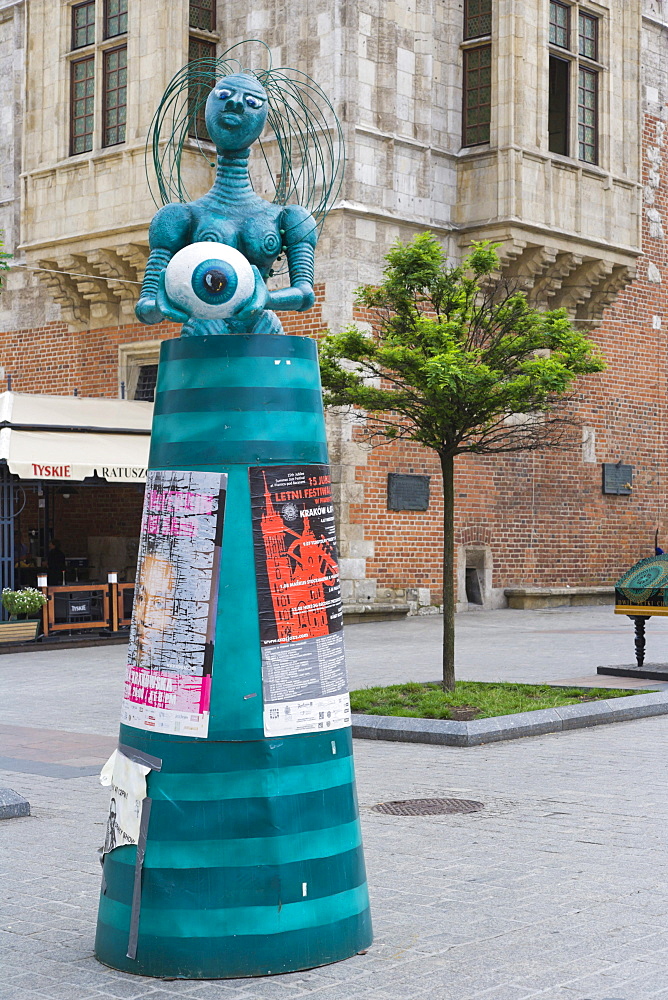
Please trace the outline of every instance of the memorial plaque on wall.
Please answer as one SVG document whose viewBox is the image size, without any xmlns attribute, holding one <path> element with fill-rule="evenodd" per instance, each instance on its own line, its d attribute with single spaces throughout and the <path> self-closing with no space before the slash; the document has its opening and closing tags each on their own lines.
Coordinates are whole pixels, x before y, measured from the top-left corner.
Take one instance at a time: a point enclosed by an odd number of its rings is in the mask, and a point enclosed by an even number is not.
<svg viewBox="0 0 668 1000">
<path fill-rule="evenodd" d="M 426 511 L 429 505 L 430 481 L 430 476 L 420 475 L 399 474 L 389 473 L 388 477 L 387 492 L 387 504 L 388 510 L 399 511 L 403 510 Z"/>
<path fill-rule="evenodd" d="M 632 491 L 633 470 L 633 466 L 623 464 L 603 463 L 602 468 L 602 490 L 603 494 L 619 495 L 631 495 Z"/>
</svg>

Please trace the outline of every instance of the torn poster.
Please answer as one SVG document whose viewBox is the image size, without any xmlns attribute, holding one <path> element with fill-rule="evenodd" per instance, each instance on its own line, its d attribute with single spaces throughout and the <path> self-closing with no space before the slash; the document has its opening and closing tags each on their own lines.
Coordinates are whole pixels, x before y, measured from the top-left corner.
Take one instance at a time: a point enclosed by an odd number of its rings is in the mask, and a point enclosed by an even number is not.
<svg viewBox="0 0 668 1000">
<path fill-rule="evenodd" d="M 262 661 L 265 736 L 282 736 L 350 726 L 350 711 L 342 627 L 342 611 L 330 471 L 327 465 L 291 466 L 252 467 L 249 472 Z"/>
<path fill-rule="evenodd" d="M 146 776 L 151 768 L 133 761 L 116 749 L 102 769 L 100 776 L 100 784 L 111 789 L 111 799 L 103 852 L 105 854 L 117 847 L 126 845 L 137 844 L 139 836 L 142 804 L 147 795 Z"/>
<path fill-rule="evenodd" d="M 147 478 L 132 623 L 129 642 L 128 663 L 121 720 L 125 725 L 177 735 L 207 737 L 211 682 L 227 474 L 181 471 L 150 471 Z"/>
</svg>

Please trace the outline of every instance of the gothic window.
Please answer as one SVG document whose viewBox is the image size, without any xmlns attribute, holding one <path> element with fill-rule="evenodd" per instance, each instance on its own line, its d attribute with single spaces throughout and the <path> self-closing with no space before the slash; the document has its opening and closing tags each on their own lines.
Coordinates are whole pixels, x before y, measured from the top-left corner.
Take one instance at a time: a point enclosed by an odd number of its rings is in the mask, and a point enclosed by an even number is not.
<svg viewBox="0 0 668 1000">
<path fill-rule="evenodd" d="M 70 156 L 92 151 L 95 147 L 116 145 L 125 141 L 127 101 L 127 48 L 125 44 L 112 47 L 106 41 L 128 33 L 128 0 L 102 0 L 101 16 L 96 30 L 96 6 L 93 0 L 70 7 L 72 50 L 76 51 L 84 47 L 93 47 L 81 58 L 74 58 L 70 63 Z M 102 116 L 101 124 L 95 122 L 96 109 Z M 96 97 L 96 87 L 101 89 L 101 102 L 99 90 Z"/>
<path fill-rule="evenodd" d="M 568 61 L 551 56 L 549 62 L 549 118 L 548 122 L 550 151 L 565 155 L 569 154 L 569 85 L 570 65 Z"/>
<path fill-rule="evenodd" d="M 95 4 L 94 0 L 89 0 L 91 1 L 76 5 L 72 9 L 72 49 L 77 49 L 94 43 L 95 39 Z"/>
<path fill-rule="evenodd" d="M 207 31 L 215 31 L 215 0 L 189 0 L 189 24 L 191 28 Z"/>
<path fill-rule="evenodd" d="M 94 56 L 75 61 L 71 65 L 71 135 L 70 142 L 72 155 L 92 150 L 94 125 Z"/>
<path fill-rule="evenodd" d="M 490 34 L 492 25 L 492 0 L 466 0 L 465 4 L 464 27 L 464 40 L 476 38 Z"/>
<path fill-rule="evenodd" d="M 579 16 L 579 55 L 594 60 L 598 60 L 598 18 L 580 11 Z"/>
<path fill-rule="evenodd" d="M 601 67 L 599 63 L 599 18 L 579 8 L 579 4 L 568 5 L 550 0 L 549 41 L 551 49 L 549 64 L 548 145 L 550 152 L 576 156 L 582 162 L 594 164 L 599 163 L 599 92 Z M 571 42 L 571 18 L 577 26 L 577 45 Z"/>
<path fill-rule="evenodd" d="M 570 49 L 570 8 L 565 4 L 551 0 L 550 5 L 550 29 L 549 33 L 550 43 L 566 49 Z"/>
<path fill-rule="evenodd" d="M 471 146 L 490 142 L 492 49 L 491 44 L 464 50 L 464 98 L 463 121 L 463 146 Z"/>
<path fill-rule="evenodd" d="M 125 135 L 127 100 L 127 47 L 123 46 L 118 48 L 105 51 L 103 57 L 104 61 L 103 80 L 103 111 L 104 117 L 102 146 L 108 146 L 117 144 L 125 141 Z"/>
<path fill-rule="evenodd" d="M 579 70 L 578 93 L 578 154 L 580 160 L 590 163 L 598 163 L 598 73 L 581 66 Z"/>
<path fill-rule="evenodd" d="M 106 39 L 118 36 L 127 32 L 128 8 L 128 0 L 105 0 L 104 11 L 104 38 Z"/>
<path fill-rule="evenodd" d="M 197 79 L 193 79 L 189 86 L 188 101 L 190 117 L 189 135 L 204 141 L 209 140 L 205 122 L 205 109 L 204 105 L 209 92 L 215 83 L 215 74 L 213 64 L 209 70 L 207 62 L 199 67 Z M 216 42 L 201 39 L 195 36 L 190 36 L 189 43 L 189 62 L 200 60 L 210 60 L 212 64 L 216 57 Z"/>
<path fill-rule="evenodd" d="M 463 88 L 462 143 L 464 147 L 478 145 L 490 142 L 491 106 L 492 47 L 491 42 L 493 8 L 491 0 L 464 0 L 463 47 Z"/>
</svg>

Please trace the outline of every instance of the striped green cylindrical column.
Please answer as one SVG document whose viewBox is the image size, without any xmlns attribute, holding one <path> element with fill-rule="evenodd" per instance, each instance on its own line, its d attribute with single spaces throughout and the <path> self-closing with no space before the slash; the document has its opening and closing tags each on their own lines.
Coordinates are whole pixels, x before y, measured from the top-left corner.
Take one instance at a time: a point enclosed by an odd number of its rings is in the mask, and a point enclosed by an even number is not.
<svg viewBox="0 0 668 1000">
<path fill-rule="evenodd" d="M 371 926 L 353 767 L 351 729 L 347 727 L 296 735 L 266 737 L 263 718 L 262 665 L 248 467 L 328 463 L 316 346 L 309 338 L 269 336 L 220 336 L 169 341 L 162 346 L 152 434 L 150 469 L 228 473 L 220 568 L 208 736 L 183 737 L 122 725 L 119 741 L 128 753 L 161 763 L 146 776 L 150 810 L 141 867 L 137 865 L 137 846 L 119 846 L 105 854 L 96 946 L 97 958 L 115 968 L 149 977 L 232 978 L 300 970 L 348 958 L 371 944 Z"/>
</svg>

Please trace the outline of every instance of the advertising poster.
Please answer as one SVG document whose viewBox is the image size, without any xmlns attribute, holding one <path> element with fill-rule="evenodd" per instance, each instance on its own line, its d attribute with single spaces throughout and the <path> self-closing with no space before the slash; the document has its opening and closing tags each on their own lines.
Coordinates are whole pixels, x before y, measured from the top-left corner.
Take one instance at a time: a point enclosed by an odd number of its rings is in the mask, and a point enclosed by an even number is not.
<svg viewBox="0 0 668 1000">
<path fill-rule="evenodd" d="M 330 469 L 325 465 L 252 467 L 249 472 L 261 645 L 264 707 L 264 731 L 266 736 L 288 735 L 340 728 L 351 724 L 342 625 L 342 613 Z"/>
<path fill-rule="evenodd" d="M 116 749 L 105 764 L 100 775 L 100 784 L 111 789 L 110 807 L 103 850 L 103 855 L 117 847 L 138 843 L 142 807 L 142 803 L 147 794 L 146 777 L 151 768 L 134 762 Z"/>
<path fill-rule="evenodd" d="M 207 737 L 217 598 L 227 475 L 223 474 L 180 471 L 150 471 L 147 479 L 122 715 L 122 722 L 127 725 L 177 735 Z"/>
</svg>

